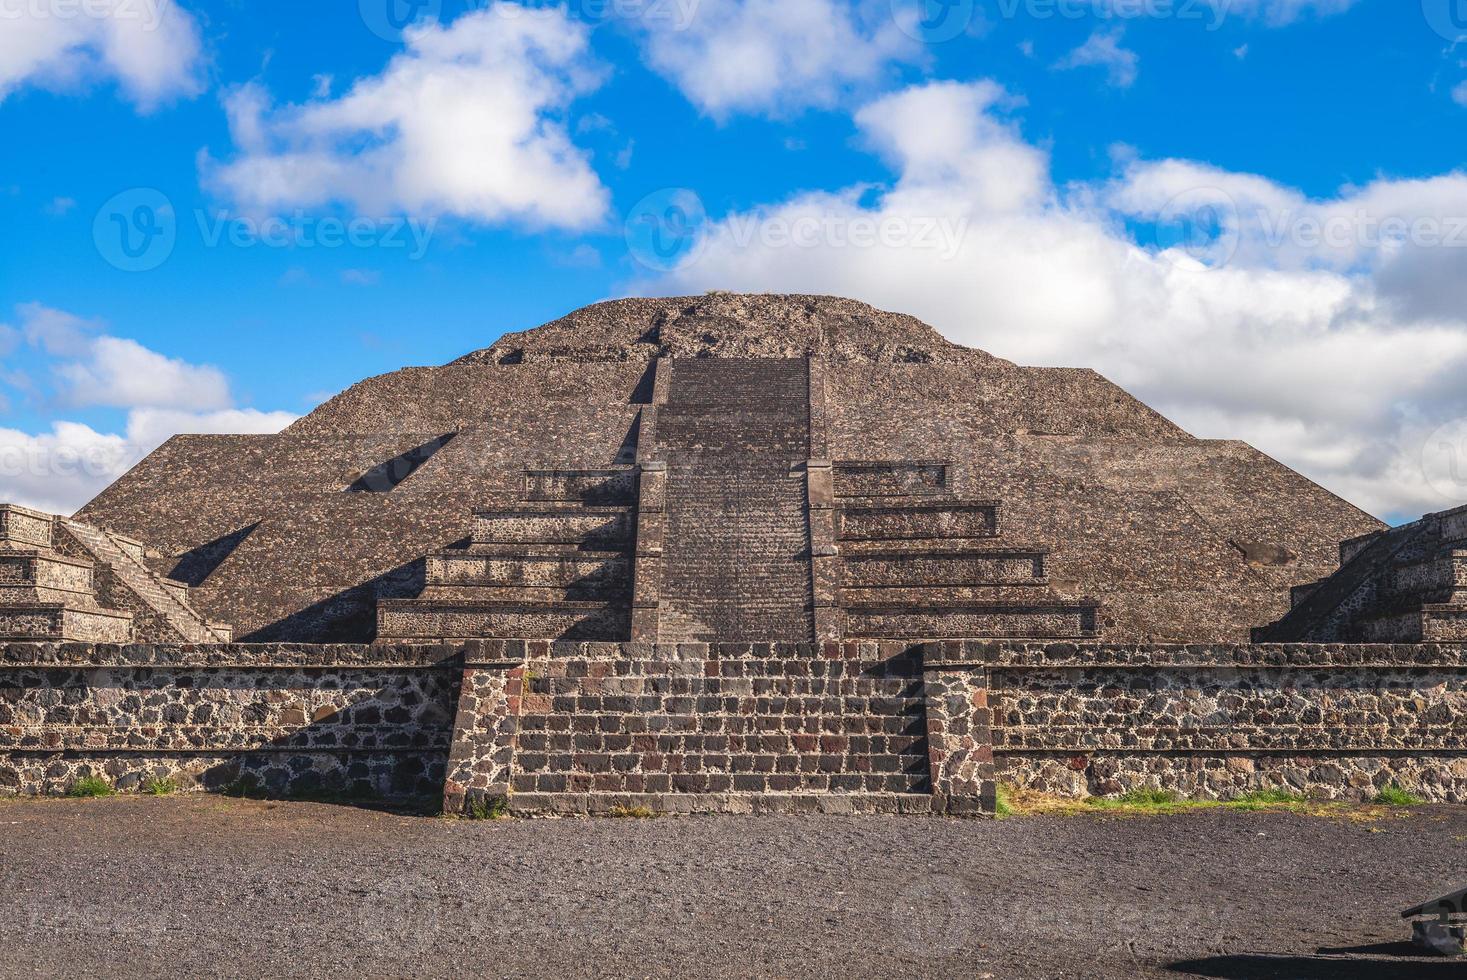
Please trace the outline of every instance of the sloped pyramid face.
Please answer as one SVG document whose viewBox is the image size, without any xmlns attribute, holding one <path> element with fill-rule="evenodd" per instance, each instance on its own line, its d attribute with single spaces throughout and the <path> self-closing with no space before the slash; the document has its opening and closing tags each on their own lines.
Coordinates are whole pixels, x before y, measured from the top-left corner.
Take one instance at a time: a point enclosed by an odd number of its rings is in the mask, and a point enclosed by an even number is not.
<svg viewBox="0 0 1467 980">
<path fill-rule="evenodd" d="M 626 300 L 595 305 L 437 368 L 408 368 L 357 384 L 276 436 L 176 436 L 82 510 L 78 518 L 143 541 L 169 557 L 157 571 L 196 587 L 191 601 L 211 619 L 232 622 L 241 640 L 349 641 L 475 637 L 776 641 L 848 638 L 1038 637 L 1240 642 L 1287 610 L 1289 589 L 1332 573 L 1340 540 L 1379 530 L 1382 524 L 1243 443 L 1197 440 L 1090 370 L 1027 368 L 947 342 L 920 321 L 832 297 L 713 295 L 695 298 Z"/>
</svg>

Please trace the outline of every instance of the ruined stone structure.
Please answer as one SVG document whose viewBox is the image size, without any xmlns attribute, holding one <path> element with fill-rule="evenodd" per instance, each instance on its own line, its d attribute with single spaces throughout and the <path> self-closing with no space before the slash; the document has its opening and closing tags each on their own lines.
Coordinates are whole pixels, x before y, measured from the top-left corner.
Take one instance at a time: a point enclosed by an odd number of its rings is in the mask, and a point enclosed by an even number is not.
<svg viewBox="0 0 1467 980">
<path fill-rule="evenodd" d="M 1333 572 L 1338 541 L 1380 530 L 1384 525 L 1243 443 L 1197 440 L 1088 369 L 1025 368 L 948 342 L 919 321 L 833 298 L 718 296 L 598 304 L 438 368 L 410 368 L 355 384 L 276 436 L 176 436 L 85 507 L 76 518 L 149 543 L 157 571 L 194 587 L 191 601 L 246 642 L 368 642 L 383 638 L 461 637 L 812 642 L 818 638 L 1032 637 L 1236 643 L 1286 611 L 1288 590 Z"/>
<path fill-rule="evenodd" d="M 40 640 L 104 642 L 217 643 L 230 641 L 231 628 L 205 619 L 190 605 L 186 584 L 159 575 L 149 567 L 147 548 L 140 542 L 101 528 L 15 506 L 0 504 L 0 640 Z"/>
<path fill-rule="evenodd" d="M 1448 511 L 1429 515 L 1416 522 L 1341 542 L 1339 571 L 1321 581 L 1300 585 L 1291 590 L 1292 609 L 1280 620 L 1254 633 L 1263 642 L 1467 642 L 1467 506 Z"/>
<path fill-rule="evenodd" d="M 836 298 L 713 296 L 600 304 L 437 368 L 412 368 L 359 383 L 276 436 L 181 436 L 169 441 L 70 520 L 0 509 L 0 621 L 10 639 L 94 641 L 0 646 L 0 791 L 55 792 L 88 771 L 128 784 L 165 773 L 197 786 L 441 794 L 452 812 L 503 796 L 519 812 L 601 812 L 620 805 L 669 810 L 990 811 L 998 781 L 1069 794 L 1110 794 L 1149 784 L 1212 797 L 1272 786 L 1357 798 L 1395 781 L 1433 799 L 1467 800 L 1467 699 L 1462 648 L 1421 641 L 1458 640 L 1463 517 L 1455 511 L 1394 531 L 1246 445 L 1197 440 L 1089 370 L 1026 368 L 946 342 L 920 322 Z"/>
</svg>

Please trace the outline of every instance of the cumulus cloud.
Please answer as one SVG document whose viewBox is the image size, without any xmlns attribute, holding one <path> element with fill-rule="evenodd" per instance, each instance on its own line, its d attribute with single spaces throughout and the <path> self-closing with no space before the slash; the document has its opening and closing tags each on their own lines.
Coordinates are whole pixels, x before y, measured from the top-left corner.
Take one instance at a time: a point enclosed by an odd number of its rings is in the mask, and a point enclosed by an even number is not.
<svg viewBox="0 0 1467 980">
<path fill-rule="evenodd" d="M 1123 161 L 1110 179 L 1061 187 L 1052 182 L 1046 152 L 1025 140 L 1006 114 L 1014 106 L 993 83 L 933 83 L 881 98 L 856 115 L 866 139 L 894 168 L 890 185 L 806 193 L 707 225 L 690 261 L 662 278 L 637 284 L 642 291 L 683 292 L 710 288 L 835 293 L 921 316 L 954 340 L 1030 364 L 1095 367 L 1204 438 L 1244 438 L 1376 514 L 1409 515 L 1462 503 L 1423 465 L 1423 451 L 1442 427 L 1467 414 L 1467 398 L 1457 382 L 1467 368 L 1467 315 L 1457 283 L 1467 281 L 1467 229 L 1455 229 L 1467 212 L 1467 177 L 1455 173 L 1423 181 L 1380 181 L 1318 201 L 1260 176 L 1229 172 L 1186 161 Z M 1459 248 L 1424 231 L 1461 236 Z"/>
<path fill-rule="evenodd" d="M 133 340 L 106 335 L 103 323 L 34 302 L 17 307 L 19 328 L 10 328 L 31 346 L 52 357 L 51 369 L 58 401 L 70 407 L 177 408 L 196 411 L 222 409 L 231 403 L 228 381 L 216 367 L 192 364 L 154 352 Z"/>
<path fill-rule="evenodd" d="M 275 106 L 264 88 L 252 83 L 231 91 L 225 102 L 237 155 L 224 163 L 200 156 L 205 184 L 249 211 L 268 211 L 342 203 L 367 214 L 411 213 L 456 216 L 483 223 L 518 221 L 537 226 L 584 228 L 598 223 L 605 214 L 609 195 L 559 117 L 575 97 L 596 87 L 601 77 L 589 52 L 588 27 L 570 19 L 564 8 L 529 9 L 503 1 L 465 14 L 447 27 L 427 22 L 405 32 L 406 48 L 377 75 L 359 79 L 337 99 L 318 97 L 300 105 Z"/>
<path fill-rule="evenodd" d="M 919 43 L 900 29 L 889 0 L 850 2 L 846 0 L 721 0 L 692 7 L 686 20 L 648 17 L 639 21 L 648 65 L 671 81 L 699 110 L 721 119 L 735 113 L 790 114 L 806 108 L 831 106 L 849 91 L 879 79 L 892 63 L 920 57 Z"/>
<path fill-rule="evenodd" d="M 49 431 L 34 435 L 10 428 L 0 428 L 0 500 L 55 513 L 72 514 L 175 433 L 275 433 L 291 423 L 297 416 L 284 412 L 263 412 L 252 409 L 233 409 L 204 413 L 143 409 L 129 412 L 124 433 L 99 432 L 87 425 L 71 421 L 55 421 Z"/>
<path fill-rule="evenodd" d="M 1139 69 L 1139 56 L 1133 51 L 1122 47 L 1123 30 L 1118 28 L 1110 30 L 1097 30 L 1084 42 L 1055 64 L 1055 69 L 1064 70 L 1088 67 L 1097 67 L 1105 69 L 1109 84 L 1119 88 L 1129 88 L 1136 82 Z"/>
<path fill-rule="evenodd" d="M 0 102 L 24 85 L 31 84 L 54 90 L 69 90 L 97 80 L 115 80 L 131 101 L 146 112 L 174 98 L 196 95 L 202 88 L 202 45 L 197 21 L 172 0 L 91 0 L 68 4 L 5 0 L 0 3 Z"/>
<path fill-rule="evenodd" d="M 60 513 L 72 513 L 168 438 L 177 433 L 258 433 L 279 431 L 297 418 L 296 414 L 234 407 L 226 377 L 217 368 L 192 364 L 157 353 L 131 339 L 108 335 L 102 322 L 32 302 L 17 308 L 17 326 L 0 324 L 0 354 L 24 345 L 42 358 L 44 379 L 9 370 L 0 373 L 0 380 L 34 400 L 71 407 L 108 407 L 126 410 L 122 432 L 102 432 L 87 424 L 70 420 L 55 420 L 48 431 L 34 434 L 0 426 L 0 500 Z"/>
</svg>

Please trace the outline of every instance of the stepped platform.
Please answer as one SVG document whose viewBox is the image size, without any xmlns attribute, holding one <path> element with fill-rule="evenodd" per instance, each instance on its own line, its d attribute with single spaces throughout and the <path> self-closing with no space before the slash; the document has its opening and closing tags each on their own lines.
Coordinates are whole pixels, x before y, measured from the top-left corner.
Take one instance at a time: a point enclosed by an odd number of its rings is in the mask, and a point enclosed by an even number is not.
<svg viewBox="0 0 1467 980">
<path fill-rule="evenodd" d="M 1417 522 L 1344 541 L 1340 544 L 1341 567 L 1327 579 L 1291 590 L 1292 608 L 1283 618 L 1254 632 L 1257 642 L 1338 642 L 1405 643 L 1456 642 L 1467 639 L 1467 507 L 1426 516 Z"/>
<path fill-rule="evenodd" d="M 0 639 L 58 642 L 167 642 L 226 643 L 231 637 L 229 627 L 209 622 L 188 603 L 188 586 L 159 576 L 145 562 L 147 550 L 141 542 L 98 528 L 13 505 L 0 505 Z"/>
</svg>

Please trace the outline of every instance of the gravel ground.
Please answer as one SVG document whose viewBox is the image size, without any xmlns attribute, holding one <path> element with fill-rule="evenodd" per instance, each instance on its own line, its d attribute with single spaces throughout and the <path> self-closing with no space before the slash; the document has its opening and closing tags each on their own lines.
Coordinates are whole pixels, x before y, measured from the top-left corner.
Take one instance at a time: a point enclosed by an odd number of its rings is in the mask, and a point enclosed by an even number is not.
<svg viewBox="0 0 1467 980">
<path fill-rule="evenodd" d="M 7 976 L 582 976 L 622 977 L 803 976 L 1436 978 L 1463 976 L 1464 964 L 1412 957 L 1399 909 L 1467 883 L 1467 808 L 1428 808 L 1373 820 L 1217 811 L 1162 817 L 1025 817 L 996 822 L 906 817 L 732 817 L 474 822 L 408 816 L 330 805 L 179 797 L 0 803 L 0 974 Z"/>
</svg>

